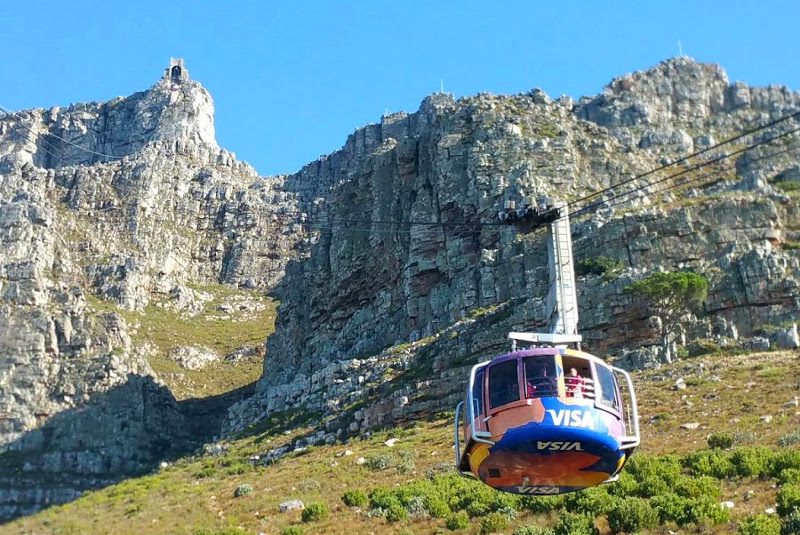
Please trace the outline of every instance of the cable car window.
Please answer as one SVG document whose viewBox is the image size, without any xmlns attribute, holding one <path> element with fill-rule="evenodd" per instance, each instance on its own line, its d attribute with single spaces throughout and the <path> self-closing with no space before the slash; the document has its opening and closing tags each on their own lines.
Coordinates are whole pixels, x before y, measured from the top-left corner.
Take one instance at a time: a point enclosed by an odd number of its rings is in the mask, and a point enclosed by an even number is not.
<svg viewBox="0 0 800 535">
<path fill-rule="evenodd" d="M 471 401 L 473 404 L 474 417 L 477 418 L 483 416 L 483 389 L 484 371 L 482 370 L 476 373 L 471 397 Z"/>
<path fill-rule="evenodd" d="M 489 375 L 489 388 L 490 406 L 493 408 L 520 400 L 517 367 L 517 360 L 510 360 L 495 365 L 490 368 Z"/>
<path fill-rule="evenodd" d="M 554 396 L 558 394 L 555 360 L 553 355 L 544 355 L 524 358 L 526 394 L 526 398 L 533 398 L 545 396 Z"/>
<path fill-rule="evenodd" d="M 610 369 L 602 365 L 596 364 L 597 380 L 600 387 L 601 395 L 598 400 L 600 404 L 619 410 L 619 407 L 617 397 L 617 386 L 613 374 Z"/>
</svg>

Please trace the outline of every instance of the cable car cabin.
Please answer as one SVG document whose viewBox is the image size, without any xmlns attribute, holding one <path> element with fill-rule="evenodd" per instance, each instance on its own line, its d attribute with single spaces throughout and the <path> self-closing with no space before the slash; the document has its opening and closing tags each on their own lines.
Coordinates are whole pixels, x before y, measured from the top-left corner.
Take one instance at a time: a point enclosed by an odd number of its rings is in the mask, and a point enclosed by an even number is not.
<svg viewBox="0 0 800 535">
<path fill-rule="evenodd" d="M 496 489 L 517 494 L 548 495 L 567 493 L 614 480 L 640 441 L 635 397 L 629 373 L 610 366 L 598 358 L 577 350 L 560 347 L 542 347 L 514 352 L 474 366 L 471 371 L 465 401 L 457 405 L 455 421 L 456 460 L 460 473 L 473 476 Z M 465 450 L 461 451 L 459 423 L 462 413 Z M 627 404 L 624 408 L 618 376 L 623 377 Z"/>
</svg>

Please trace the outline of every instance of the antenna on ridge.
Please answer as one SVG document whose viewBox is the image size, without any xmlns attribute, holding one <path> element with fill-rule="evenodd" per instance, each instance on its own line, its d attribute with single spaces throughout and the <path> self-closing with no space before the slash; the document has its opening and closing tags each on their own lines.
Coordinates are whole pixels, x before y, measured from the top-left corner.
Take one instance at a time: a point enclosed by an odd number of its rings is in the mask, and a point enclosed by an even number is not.
<svg viewBox="0 0 800 535">
<path fill-rule="evenodd" d="M 444 93 L 443 79 L 440 79 L 440 92 L 443 93 Z"/>
<path fill-rule="evenodd" d="M 683 57 L 681 42 L 682 41 L 678 40 L 679 53 L 679 57 Z"/>
</svg>

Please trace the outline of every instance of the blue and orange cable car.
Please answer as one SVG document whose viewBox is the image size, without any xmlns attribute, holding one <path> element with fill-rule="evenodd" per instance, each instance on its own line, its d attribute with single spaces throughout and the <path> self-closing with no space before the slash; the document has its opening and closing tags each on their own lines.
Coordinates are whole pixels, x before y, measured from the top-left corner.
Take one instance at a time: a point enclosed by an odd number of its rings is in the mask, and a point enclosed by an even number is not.
<svg viewBox="0 0 800 535">
<path fill-rule="evenodd" d="M 624 370 L 611 366 L 595 356 L 566 346 L 579 339 L 577 335 L 511 333 L 510 338 L 535 343 L 538 347 L 509 353 L 474 366 L 471 371 L 464 401 L 457 405 L 455 420 L 456 464 L 461 474 L 472 475 L 496 489 L 517 494 L 553 495 L 576 491 L 599 484 L 614 481 L 640 441 L 635 393 L 630 375 Z"/>
</svg>

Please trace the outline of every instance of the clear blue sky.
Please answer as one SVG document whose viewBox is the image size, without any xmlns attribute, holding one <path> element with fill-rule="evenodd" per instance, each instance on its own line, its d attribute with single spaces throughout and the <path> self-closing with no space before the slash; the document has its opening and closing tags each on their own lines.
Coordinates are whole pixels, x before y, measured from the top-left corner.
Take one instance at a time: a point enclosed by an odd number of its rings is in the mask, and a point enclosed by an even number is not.
<svg viewBox="0 0 800 535">
<path fill-rule="evenodd" d="M 459 97 L 479 92 L 520 93 L 539 86 L 551 95 L 596 95 L 613 77 L 652 66 L 677 53 L 680 39 L 684 53 L 701 61 L 721 63 L 731 79 L 753 85 L 782 84 L 800 90 L 800 1 L 639 1 L 633 2 L 437 1 L 299 1 L 289 2 L 227 1 L 3 0 L 0 4 L 0 104 L 14 110 L 112 98 L 145 89 L 157 81 L 172 56 L 185 58 L 192 78 L 201 82 L 215 98 L 218 142 L 265 175 L 296 171 L 304 164 L 343 145 L 349 132 L 367 123 L 376 122 L 385 111 L 415 111 L 424 96 L 438 90 L 442 78 L 446 90 Z"/>
</svg>

